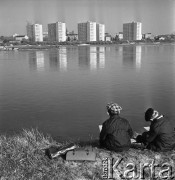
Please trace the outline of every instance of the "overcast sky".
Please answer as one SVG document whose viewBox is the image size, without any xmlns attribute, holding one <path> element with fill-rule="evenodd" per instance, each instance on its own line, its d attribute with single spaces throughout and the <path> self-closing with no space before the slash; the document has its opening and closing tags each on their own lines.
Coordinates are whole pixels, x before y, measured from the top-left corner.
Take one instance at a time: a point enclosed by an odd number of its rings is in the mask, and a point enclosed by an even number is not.
<svg viewBox="0 0 175 180">
<path fill-rule="evenodd" d="M 77 32 L 77 23 L 86 21 L 88 20 L 106 24 L 106 31 L 114 35 L 114 34 L 122 31 L 123 23 L 129 22 L 136 21 L 142 22 L 142 33 L 150 32 L 154 34 L 163 34 L 175 32 L 175 0 L 0 0 L 0 35 L 11 35 L 15 33 L 22 34 L 26 34 L 26 26 L 27 22 L 34 23 L 39 23 L 43 24 L 44 31 L 47 31 L 47 23 L 53 23 L 57 21 L 65 22 L 68 30 Z"/>
</svg>

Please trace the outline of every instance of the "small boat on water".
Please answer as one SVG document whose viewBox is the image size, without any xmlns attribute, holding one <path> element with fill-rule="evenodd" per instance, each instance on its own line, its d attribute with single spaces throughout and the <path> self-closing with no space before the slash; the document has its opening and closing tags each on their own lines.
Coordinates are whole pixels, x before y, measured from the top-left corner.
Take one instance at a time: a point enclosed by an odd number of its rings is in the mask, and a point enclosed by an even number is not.
<svg viewBox="0 0 175 180">
<path fill-rule="evenodd" d="M 77 45 L 79 46 L 89 46 L 91 44 L 87 44 L 86 43 L 82 44 Z"/>
<path fill-rule="evenodd" d="M 158 45 L 161 43 L 159 42 L 155 42 L 152 44 Z"/>
<path fill-rule="evenodd" d="M 135 42 L 130 42 L 131 45 L 136 44 Z"/>
</svg>

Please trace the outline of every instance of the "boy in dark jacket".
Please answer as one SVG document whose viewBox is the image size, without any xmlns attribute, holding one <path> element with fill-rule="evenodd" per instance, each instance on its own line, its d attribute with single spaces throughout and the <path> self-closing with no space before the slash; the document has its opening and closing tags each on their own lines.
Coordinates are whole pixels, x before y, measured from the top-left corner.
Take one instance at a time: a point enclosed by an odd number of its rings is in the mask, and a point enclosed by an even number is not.
<svg viewBox="0 0 175 180">
<path fill-rule="evenodd" d="M 139 142 L 143 143 L 146 147 L 146 148 L 150 149 L 154 151 L 164 151 L 173 150 L 171 149 L 175 148 L 175 134 L 174 129 L 170 121 L 162 115 L 159 114 L 158 111 L 155 110 L 151 108 L 149 108 L 145 113 L 145 120 L 151 122 L 150 129 L 148 132 L 145 132 L 141 135 L 137 136 L 136 141 Z"/>
<path fill-rule="evenodd" d="M 133 132 L 131 127 L 128 121 L 125 119 L 119 116 L 120 112 L 122 109 L 118 104 L 114 103 L 109 103 L 107 106 L 107 110 L 110 117 L 103 123 L 102 130 L 100 134 L 100 144 L 101 146 L 110 150 L 117 151 L 129 150 L 131 144 L 131 140 L 130 140 L 133 135 Z"/>
</svg>

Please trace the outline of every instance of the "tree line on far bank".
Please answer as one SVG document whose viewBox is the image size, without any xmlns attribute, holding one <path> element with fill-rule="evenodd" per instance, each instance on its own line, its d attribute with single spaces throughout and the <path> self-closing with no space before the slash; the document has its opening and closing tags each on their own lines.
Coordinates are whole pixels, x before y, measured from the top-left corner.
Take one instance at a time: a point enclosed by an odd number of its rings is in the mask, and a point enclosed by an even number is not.
<svg viewBox="0 0 175 180">
<path fill-rule="evenodd" d="M 29 40 L 24 39 L 21 41 L 15 41 L 13 37 L 11 36 L 7 37 L 3 36 L 0 36 L 0 45 L 4 46 L 5 45 L 11 45 L 9 44 L 18 45 L 40 45 L 42 46 L 47 45 L 51 45 L 55 46 L 60 45 L 77 45 L 85 43 L 87 44 L 96 45 L 116 44 L 131 43 L 144 43 L 159 42 L 163 42 L 168 43 L 175 42 L 175 34 L 170 34 L 172 35 L 163 35 L 164 39 L 161 39 L 159 38 L 163 36 L 157 36 L 153 39 L 144 39 L 130 42 L 128 41 L 120 40 L 116 37 L 111 39 L 111 41 L 101 41 L 87 42 L 83 42 L 76 40 L 72 41 L 58 42 L 54 41 L 54 42 L 47 41 L 39 42 L 33 42 Z"/>
</svg>

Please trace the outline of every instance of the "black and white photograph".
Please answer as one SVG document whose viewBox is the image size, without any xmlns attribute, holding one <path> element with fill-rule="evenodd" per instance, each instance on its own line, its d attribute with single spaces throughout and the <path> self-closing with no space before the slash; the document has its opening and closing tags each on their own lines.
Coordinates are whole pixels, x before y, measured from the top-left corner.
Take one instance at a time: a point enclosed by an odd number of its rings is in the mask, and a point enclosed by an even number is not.
<svg viewBox="0 0 175 180">
<path fill-rule="evenodd" d="M 116 180 L 129 179 L 145 179 L 150 180 L 175 179 L 175 0 L 0 0 L 0 180 L 95 180 L 112 179 Z"/>
</svg>

